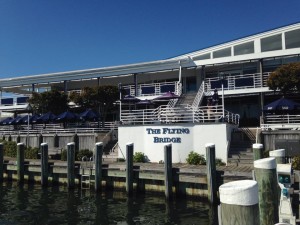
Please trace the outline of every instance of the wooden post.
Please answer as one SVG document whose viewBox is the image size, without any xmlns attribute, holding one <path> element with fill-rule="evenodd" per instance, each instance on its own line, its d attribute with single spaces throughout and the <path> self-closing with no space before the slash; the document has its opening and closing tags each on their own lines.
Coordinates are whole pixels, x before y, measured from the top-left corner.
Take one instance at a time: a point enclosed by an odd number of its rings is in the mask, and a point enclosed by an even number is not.
<svg viewBox="0 0 300 225">
<path fill-rule="evenodd" d="M 74 188 L 75 184 L 75 143 L 73 142 L 67 144 L 67 179 L 68 181 L 67 185 L 69 189 Z"/>
<path fill-rule="evenodd" d="M 242 180 L 236 181 L 226 183 L 220 186 L 219 188 L 221 207 L 221 218 L 218 218 L 222 225 L 234 225 L 232 224 L 241 225 L 260 225 L 259 217 L 258 192 L 258 185 L 256 181 L 250 180 Z"/>
<path fill-rule="evenodd" d="M 216 203 L 217 197 L 217 192 L 216 173 L 215 152 L 215 144 L 211 143 L 209 143 L 205 145 L 206 149 L 206 153 L 207 169 L 207 180 L 208 198 L 209 202 L 213 204 Z"/>
<path fill-rule="evenodd" d="M 126 146 L 126 191 L 128 195 L 132 195 L 133 189 L 133 158 L 134 144 L 132 143 L 127 143 Z"/>
<path fill-rule="evenodd" d="M 18 143 L 17 146 L 17 181 L 19 184 L 23 184 L 24 180 L 24 156 L 25 150 L 24 143 Z"/>
<path fill-rule="evenodd" d="M 253 148 L 253 154 L 254 160 L 262 159 L 263 157 L 263 145 L 261 144 L 253 144 L 252 150 Z"/>
<path fill-rule="evenodd" d="M 286 163 L 285 158 L 285 149 L 278 149 L 276 150 L 270 151 L 269 154 L 270 157 L 274 157 L 276 161 L 277 164 L 284 164 Z"/>
<path fill-rule="evenodd" d="M 164 165 L 165 183 L 165 195 L 166 199 L 170 199 L 172 195 L 172 175 L 172 145 L 170 144 L 165 144 L 164 147 Z"/>
<path fill-rule="evenodd" d="M 95 178 L 95 191 L 97 191 L 101 190 L 102 182 L 102 163 L 103 147 L 103 143 L 101 142 L 99 142 L 95 144 Z"/>
<path fill-rule="evenodd" d="M 0 182 L 4 181 L 3 180 L 3 164 L 4 152 L 3 145 L 4 144 L 0 143 Z"/>
<path fill-rule="evenodd" d="M 278 185 L 277 181 L 276 162 L 275 158 L 265 158 L 258 160 L 254 161 L 255 176 L 258 184 L 259 196 L 260 223 L 260 225 L 273 225 L 279 221 L 278 215 L 278 206 L 279 208 L 278 199 Z"/>
<path fill-rule="evenodd" d="M 47 186 L 48 184 L 48 144 L 46 143 L 41 143 L 40 147 L 41 153 L 41 185 L 43 186 Z"/>
<path fill-rule="evenodd" d="M 73 139 L 73 141 L 75 145 L 75 152 L 78 152 L 79 150 L 79 138 L 77 134 L 74 134 Z"/>
</svg>

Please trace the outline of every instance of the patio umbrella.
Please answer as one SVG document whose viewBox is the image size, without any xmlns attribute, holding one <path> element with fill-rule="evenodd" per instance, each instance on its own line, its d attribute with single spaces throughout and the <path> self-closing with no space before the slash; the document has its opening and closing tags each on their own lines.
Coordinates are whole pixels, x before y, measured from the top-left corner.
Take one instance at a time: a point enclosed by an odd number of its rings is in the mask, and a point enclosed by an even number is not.
<svg viewBox="0 0 300 225">
<path fill-rule="evenodd" d="M 139 102 L 141 100 L 139 99 L 134 96 L 129 95 L 125 95 L 124 98 L 121 99 L 122 102 L 133 103 Z"/>
<path fill-rule="evenodd" d="M 300 109 L 300 104 L 295 102 L 292 100 L 287 99 L 283 97 L 279 99 L 264 106 L 263 110 L 267 112 L 274 111 L 290 111 Z"/>
<path fill-rule="evenodd" d="M 11 120 L 7 123 L 10 125 L 14 125 L 21 124 L 21 121 L 22 117 L 20 116 L 18 116 L 12 120 Z"/>
<path fill-rule="evenodd" d="M 82 120 L 90 121 L 94 121 L 98 119 L 99 117 L 98 113 L 96 113 L 91 109 L 87 109 L 87 110 L 79 114 L 79 118 Z"/>
<path fill-rule="evenodd" d="M 56 115 L 51 112 L 46 112 L 48 113 L 44 114 L 37 118 L 36 117 L 32 119 L 32 122 L 35 123 L 48 123 L 54 121 L 57 117 Z"/>
<path fill-rule="evenodd" d="M 67 112 L 64 112 L 57 116 L 56 121 L 59 122 L 73 122 L 77 120 L 79 118 L 78 115 L 69 111 L 65 111 Z"/>
<path fill-rule="evenodd" d="M 8 117 L 4 119 L 0 122 L 0 125 L 9 125 L 9 122 L 15 119 L 11 117 Z"/>
<path fill-rule="evenodd" d="M 181 97 L 177 95 L 172 92 L 168 91 L 170 92 L 167 92 L 158 97 L 154 98 L 153 100 L 154 102 L 159 101 L 168 101 L 172 99 L 176 99 Z"/>
<path fill-rule="evenodd" d="M 146 110 L 147 109 L 149 105 L 153 105 L 154 104 L 151 100 L 147 99 L 143 99 L 145 100 L 142 100 L 136 103 L 136 105 L 142 106 L 146 106 Z"/>
<path fill-rule="evenodd" d="M 29 123 L 36 123 L 37 119 L 41 116 L 37 114 L 33 114 L 35 115 L 29 116 Z M 28 124 L 28 115 L 26 115 L 22 117 L 21 122 L 21 123 L 26 124 Z"/>
</svg>

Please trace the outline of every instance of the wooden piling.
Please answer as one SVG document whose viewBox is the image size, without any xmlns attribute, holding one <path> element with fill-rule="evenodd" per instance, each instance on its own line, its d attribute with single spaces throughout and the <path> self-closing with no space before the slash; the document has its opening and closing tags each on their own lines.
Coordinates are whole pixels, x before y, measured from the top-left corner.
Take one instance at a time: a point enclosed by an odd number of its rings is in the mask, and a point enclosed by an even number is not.
<svg viewBox="0 0 300 225">
<path fill-rule="evenodd" d="M 103 147 L 103 143 L 101 142 L 97 142 L 95 145 L 95 191 L 99 191 L 101 190 L 102 182 L 102 163 Z"/>
<path fill-rule="evenodd" d="M 48 144 L 46 143 L 41 143 L 40 147 L 41 155 L 41 185 L 43 186 L 47 186 L 48 184 Z"/>
<path fill-rule="evenodd" d="M 134 144 L 132 143 L 127 143 L 126 146 L 126 189 L 127 195 L 132 195 L 133 189 L 133 158 Z"/>
<path fill-rule="evenodd" d="M 3 180 L 3 166 L 4 152 L 3 144 L 1 142 L 0 144 L 0 182 L 4 181 Z"/>
<path fill-rule="evenodd" d="M 262 159 L 263 157 L 263 144 L 253 144 L 252 150 L 253 148 L 253 154 L 254 160 Z"/>
<path fill-rule="evenodd" d="M 259 201 L 260 221 L 260 225 L 273 225 L 279 222 L 278 213 L 278 185 L 277 181 L 276 162 L 275 158 L 265 158 L 258 160 L 254 161 L 255 176 L 258 184 L 259 195 Z"/>
<path fill-rule="evenodd" d="M 25 150 L 24 143 L 18 143 L 17 146 L 17 180 L 18 184 L 23 184 L 24 180 L 24 158 L 25 152 L 24 152 Z"/>
<path fill-rule="evenodd" d="M 259 217 L 258 190 L 258 185 L 256 181 L 250 180 L 242 180 L 238 181 L 235 181 L 223 184 L 219 187 L 220 197 L 221 207 L 220 205 L 221 211 L 219 221 L 221 221 L 222 225 L 231 225 L 235 224 L 240 225 L 260 225 Z"/>
<path fill-rule="evenodd" d="M 208 197 L 208 201 L 212 204 L 216 203 L 217 201 L 217 191 L 216 172 L 215 153 L 215 144 L 211 143 L 209 143 L 205 145 L 206 149 L 206 154 L 207 172 L 207 181 Z"/>
<path fill-rule="evenodd" d="M 67 182 L 68 180 L 67 185 L 70 190 L 71 189 L 75 187 L 75 143 L 73 142 L 67 144 Z"/>
<path fill-rule="evenodd" d="M 164 145 L 164 164 L 165 184 L 165 195 L 166 199 L 170 199 L 172 196 L 172 159 L 172 146 L 170 143 Z"/>
<path fill-rule="evenodd" d="M 278 149 L 276 150 L 270 151 L 269 154 L 270 157 L 274 157 L 276 161 L 277 164 L 284 164 L 286 163 L 285 158 L 285 149 Z"/>
</svg>

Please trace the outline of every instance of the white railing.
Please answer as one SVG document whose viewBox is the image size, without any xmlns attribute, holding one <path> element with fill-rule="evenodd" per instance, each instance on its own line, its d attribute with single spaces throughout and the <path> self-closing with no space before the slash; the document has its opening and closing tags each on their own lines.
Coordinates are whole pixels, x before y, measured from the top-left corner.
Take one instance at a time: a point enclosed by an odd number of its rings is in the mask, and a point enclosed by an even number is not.
<svg viewBox="0 0 300 225">
<path fill-rule="evenodd" d="M 286 129 L 300 129 L 300 115 L 290 115 L 286 114 L 288 115 L 266 115 L 262 124 L 261 125 L 262 130 L 267 130 Z"/>
<path fill-rule="evenodd" d="M 176 83 L 176 87 L 175 91 L 176 90 L 175 94 L 179 96 L 181 96 L 182 92 L 182 84 L 179 82 Z M 172 99 L 168 102 L 167 107 L 171 108 L 175 107 L 176 103 L 178 102 L 178 98 L 174 98 L 176 99 Z"/>
<path fill-rule="evenodd" d="M 181 85 L 177 85 L 181 83 L 177 81 L 175 82 L 168 82 L 156 83 L 142 84 L 138 84 L 137 87 L 137 96 L 147 96 L 160 95 L 169 91 L 168 87 L 167 89 L 166 87 L 166 91 L 162 90 L 164 86 L 174 86 L 174 93 L 177 94 L 178 94 L 180 90 L 181 93 Z M 129 94 L 133 96 L 135 96 L 135 85 L 125 85 L 121 88 L 128 90 Z M 147 92 L 146 89 L 149 89 Z"/>
<path fill-rule="evenodd" d="M 204 80 L 199 88 L 194 100 L 192 104 L 193 109 L 194 108 L 197 108 L 200 104 L 204 96 L 204 89 L 205 83 Z"/>
<path fill-rule="evenodd" d="M 214 106 L 207 106 L 195 108 L 187 105 L 187 106 L 176 107 L 170 108 L 167 106 L 161 106 L 155 109 L 133 110 L 123 110 L 121 116 L 121 120 L 122 124 L 142 124 L 165 123 L 196 123 L 219 122 L 226 122 L 235 124 L 239 123 L 239 114 L 234 114 L 226 110 L 224 120 L 222 117 L 223 113 L 222 109 L 222 105 Z"/>
<path fill-rule="evenodd" d="M 240 75 L 226 76 L 225 80 L 224 89 L 225 90 L 236 90 L 241 89 L 258 88 L 267 87 L 266 81 L 269 76 L 270 73 L 263 73 L 262 77 L 260 73 L 255 73 L 253 74 L 246 74 Z M 212 77 L 214 78 L 206 78 L 205 81 L 206 92 L 211 91 L 217 86 L 217 89 L 220 89 L 220 85 L 217 83 L 222 81 L 217 77 Z"/>
</svg>

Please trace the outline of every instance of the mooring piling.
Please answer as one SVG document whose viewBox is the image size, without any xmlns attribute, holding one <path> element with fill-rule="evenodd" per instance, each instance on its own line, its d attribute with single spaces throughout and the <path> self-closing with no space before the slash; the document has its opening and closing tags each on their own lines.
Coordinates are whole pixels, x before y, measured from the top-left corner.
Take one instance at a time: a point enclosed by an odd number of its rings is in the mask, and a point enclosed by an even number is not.
<svg viewBox="0 0 300 225">
<path fill-rule="evenodd" d="M 258 144 L 253 144 L 252 150 L 253 148 L 253 154 L 254 160 L 262 159 L 263 157 L 263 144 L 262 144 L 256 143 Z"/>
<path fill-rule="evenodd" d="M 73 142 L 67 144 L 67 185 L 69 189 L 74 188 L 75 186 L 75 143 Z"/>
<path fill-rule="evenodd" d="M 24 182 L 24 158 L 25 152 L 24 152 L 25 150 L 24 143 L 18 143 L 17 146 L 17 181 L 20 185 L 21 184 Z"/>
<path fill-rule="evenodd" d="M 95 145 L 95 179 L 95 191 L 99 191 L 101 190 L 102 180 L 102 164 L 103 146 L 103 142 L 97 142 Z"/>
<path fill-rule="evenodd" d="M 216 173 L 215 152 L 215 144 L 211 143 L 209 143 L 205 145 L 206 149 L 206 153 L 207 169 L 207 179 L 208 197 L 208 201 L 212 204 L 216 203 L 217 197 L 217 192 Z"/>
<path fill-rule="evenodd" d="M 223 225 L 241 224 L 246 225 L 260 225 L 259 216 L 258 218 L 259 213 L 258 186 L 257 182 L 252 180 L 242 180 L 238 181 L 235 181 L 224 184 L 219 187 L 220 196 L 220 200 L 221 204 L 220 207 L 221 213 L 220 211 L 221 218 L 219 218 Z"/>
<path fill-rule="evenodd" d="M 164 180 L 165 184 L 165 195 L 166 199 L 170 199 L 172 195 L 172 144 L 165 144 L 164 147 L 164 172 L 165 178 Z"/>
<path fill-rule="evenodd" d="M 259 207 L 260 215 L 260 225 L 272 225 L 276 224 L 279 220 L 278 215 L 278 186 L 277 179 L 276 162 L 275 158 L 265 158 L 254 161 L 254 167 L 256 180 L 258 184 Z"/>
<path fill-rule="evenodd" d="M 3 145 L 4 144 L 0 143 L 0 182 L 2 182 L 3 178 L 3 173 L 4 159 L 4 152 Z"/>
<path fill-rule="evenodd" d="M 133 189 L 133 160 L 134 144 L 132 143 L 127 143 L 126 146 L 126 189 L 127 195 L 132 195 Z"/>
<path fill-rule="evenodd" d="M 48 184 L 48 144 L 46 143 L 41 143 L 40 147 L 41 153 L 41 185 L 43 186 L 47 186 Z"/>
<path fill-rule="evenodd" d="M 269 154 L 270 157 L 274 157 L 276 161 L 277 164 L 284 164 L 286 163 L 285 158 L 285 149 L 278 149 L 276 150 L 270 151 Z"/>
</svg>

